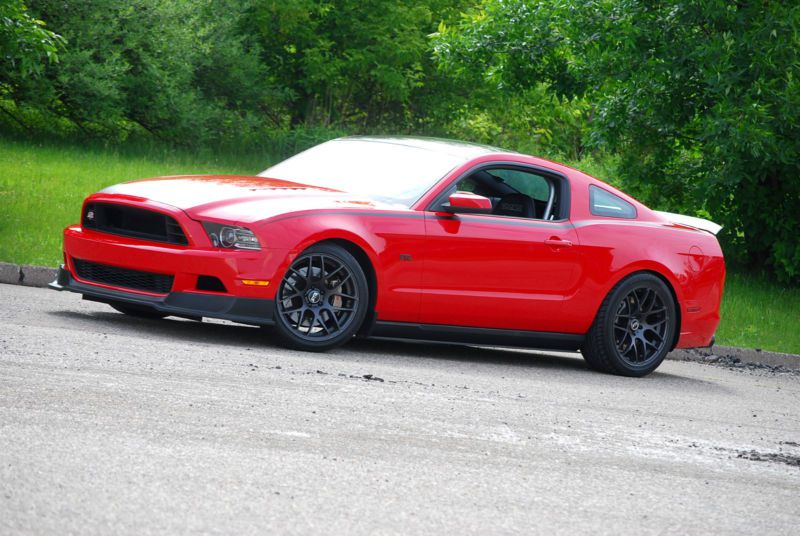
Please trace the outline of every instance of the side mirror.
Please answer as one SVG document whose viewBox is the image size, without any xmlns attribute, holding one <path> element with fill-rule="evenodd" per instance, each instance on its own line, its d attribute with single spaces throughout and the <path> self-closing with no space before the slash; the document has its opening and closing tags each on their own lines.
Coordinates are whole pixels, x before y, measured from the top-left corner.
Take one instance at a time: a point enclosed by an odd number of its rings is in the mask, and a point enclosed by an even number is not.
<svg viewBox="0 0 800 536">
<path fill-rule="evenodd" d="M 492 204 L 489 198 L 468 192 L 458 191 L 450 195 L 448 202 L 442 205 L 442 211 L 450 213 L 474 213 L 489 214 L 492 210 Z"/>
</svg>

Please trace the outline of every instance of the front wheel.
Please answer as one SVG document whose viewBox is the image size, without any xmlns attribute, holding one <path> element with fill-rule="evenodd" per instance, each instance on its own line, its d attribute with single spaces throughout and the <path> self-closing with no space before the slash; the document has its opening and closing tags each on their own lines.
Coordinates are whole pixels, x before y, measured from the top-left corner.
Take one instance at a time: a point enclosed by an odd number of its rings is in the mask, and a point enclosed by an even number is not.
<svg viewBox="0 0 800 536">
<path fill-rule="evenodd" d="M 645 376 L 657 368 L 670 350 L 677 326 L 677 318 L 674 300 L 668 286 L 655 275 L 640 273 L 631 276 L 617 284 L 603 302 L 581 350 L 588 365 L 595 370 L 620 375 L 638 377 Z"/>
<path fill-rule="evenodd" d="M 350 340 L 359 328 L 365 317 L 369 303 L 369 291 L 365 274 L 356 259 L 345 249 L 333 244 L 319 244 L 311 247 L 297 257 L 288 269 L 277 291 L 275 302 L 275 331 L 281 343 L 292 348 L 310 351 L 324 351 L 338 346 Z"/>
</svg>

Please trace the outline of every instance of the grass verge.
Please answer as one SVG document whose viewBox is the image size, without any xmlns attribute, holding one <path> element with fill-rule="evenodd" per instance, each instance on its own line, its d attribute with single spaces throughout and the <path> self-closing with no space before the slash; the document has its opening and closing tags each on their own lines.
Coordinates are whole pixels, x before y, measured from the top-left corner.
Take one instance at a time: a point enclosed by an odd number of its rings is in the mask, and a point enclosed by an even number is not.
<svg viewBox="0 0 800 536">
<path fill-rule="evenodd" d="M 207 173 L 254 174 L 266 168 L 277 157 L 265 150 L 263 154 L 235 155 L 228 153 L 197 152 L 168 150 L 155 146 L 130 146 L 112 148 L 17 141 L 0 138 L 0 261 L 51 266 L 61 263 L 61 229 L 78 221 L 82 200 L 91 193 L 109 185 L 128 180 L 163 175 Z M 717 344 L 754 348 L 800 354 L 800 289 L 780 286 L 761 277 L 738 273 L 729 273 L 722 308 L 722 321 L 717 334 Z"/>
<path fill-rule="evenodd" d="M 779 285 L 762 276 L 733 272 L 727 276 L 721 312 L 721 321 L 717 334 L 717 343 L 722 345 L 753 348 L 796 354 L 800 354 L 800 288 Z"/>
<path fill-rule="evenodd" d="M 107 186 L 134 179 L 166 175 L 216 173 L 252 175 L 265 169 L 276 158 L 266 152 L 260 155 L 237 156 L 228 154 L 215 155 L 209 151 L 201 152 L 178 151 L 143 145 L 111 148 L 92 145 L 85 146 L 17 141 L 0 138 L 0 260 L 21 263 L 54 266 L 61 262 L 61 230 L 68 225 L 79 221 L 82 202 L 86 196 Z"/>
</svg>

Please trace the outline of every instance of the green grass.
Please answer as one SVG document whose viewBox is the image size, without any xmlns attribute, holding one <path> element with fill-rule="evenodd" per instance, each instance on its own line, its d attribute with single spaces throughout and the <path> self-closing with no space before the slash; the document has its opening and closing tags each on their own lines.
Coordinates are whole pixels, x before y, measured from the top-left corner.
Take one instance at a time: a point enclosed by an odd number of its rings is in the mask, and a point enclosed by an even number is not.
<svg viewBox="0 0 800 536">
<path fill-rule="evenodd" d="M 165 175 L 215 173 L 240 174 L 255 174 L 266 168 L 275 158 L 269 154 L 240 156 L 226 155 L 217 156 L 208 151 L 198 153 L 168 150 L 145 146 L 107 148 L 89 145 L 85 146 L 15 141 L 0 138 L 0 260 L 12 262 L 54 266 L 61 262 L 61 229 L 80 220 L 80 210 L 83 199 L 89 194 L 112 184 L 135 179 Z"/>
<path fill-rule="evenodd" d="M 721 313 L 721 321 L 717 334 L 717 343 L 723 345 L 756 348 L 796 354 L 800 354 L 800 288 L 782 286 L 763 277 L 740 273 L 729 273 L 727 277 Z"/>
<path fill-rule="evenodd" d="M 78 221 L 82 200 L 89 194 L 111 184 L 139 178 L 187 173 L 213 173 L 254 174 L 266 168 L 276 158 L 268 152 L 239 156 L 228 153 L 196 152 L 167 150 L 156 146 L 128 146 L 115 148 L 15 141 L 0 138 L 0 261 L 53 266 L 61 263 L 61 228 Z M 763 278 L 732 272 L 727 279 L 722 310 L 722 321 L 717 334 L 718 344 L 756 348 L 800 354 L 800 289 L 784 287 Z"/>
</svg>

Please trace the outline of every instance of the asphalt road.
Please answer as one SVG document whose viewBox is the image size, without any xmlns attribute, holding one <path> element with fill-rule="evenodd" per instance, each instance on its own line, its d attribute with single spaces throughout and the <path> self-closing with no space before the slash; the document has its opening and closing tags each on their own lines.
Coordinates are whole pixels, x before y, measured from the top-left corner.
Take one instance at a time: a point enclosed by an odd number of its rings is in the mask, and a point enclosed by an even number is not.
<svg viewBox="0 0 800 536">
<path fill-rule="evenodd" d="M 800 374 L 737 370 L 695 363 L 668 362 L 646 379 L 627 379 L 589 372 L 579 357 L 519 351 L 387 342 L 359 342 L 329 354 L 305 354 L 277 348 L 261 330 L 218 322 L 135 320 L 73 294 L 0 284 L 0 534 L 132 534 L 203 532 L 249 534 L 288 533 L 508 533 L 512 532 L 601 533 L 798 533 L 800 512 Z"/>
</svg>

